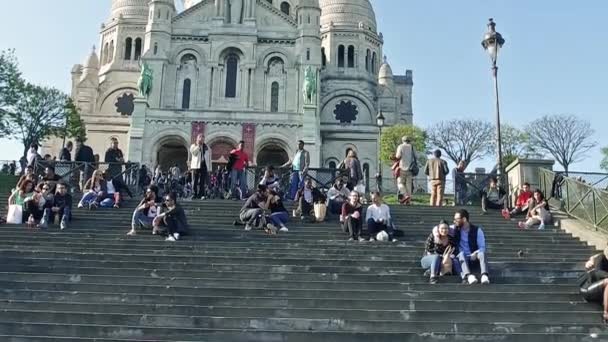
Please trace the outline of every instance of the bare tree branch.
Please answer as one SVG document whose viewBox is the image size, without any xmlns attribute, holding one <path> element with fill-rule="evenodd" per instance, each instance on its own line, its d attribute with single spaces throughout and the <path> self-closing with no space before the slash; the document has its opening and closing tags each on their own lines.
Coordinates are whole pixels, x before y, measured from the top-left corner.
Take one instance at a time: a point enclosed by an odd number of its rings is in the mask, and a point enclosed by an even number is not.
<svg viewBox="0 0 608 342">
<path fill-rule="evenodd" d="M 530 145 L 551 154 L 567 173 L 571 164 L 583 160 L 587 152 L 598 144 L 590 139 L 594 132 L 591 126 L 590 122 L 580 119 L 573 115 L 559 115 L 551 116 L 547 115 L 532 122 L 527 130 Z"/>
<path fill-rule="evenodd" d="M 455 164 L 462 160 L 468 165 L 473 161 L 484 157 L 492 153 L 494 136 L 493 130 L 493 126 L 489 123 L 479 120 L 471 120 L 458 119 L 449 121 L 443 121 L 431 127 L 428 131 L 429 144 L 435 148 L 442 149 Z"/>
</svg>

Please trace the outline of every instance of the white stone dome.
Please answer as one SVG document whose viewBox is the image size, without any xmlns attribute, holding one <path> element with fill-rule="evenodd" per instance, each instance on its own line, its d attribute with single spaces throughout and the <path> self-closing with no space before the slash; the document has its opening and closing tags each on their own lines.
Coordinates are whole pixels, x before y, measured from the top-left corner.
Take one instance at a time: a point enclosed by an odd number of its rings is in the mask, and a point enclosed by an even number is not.
<svg viewBox="0 0 608 342">
<path fill-rule="evenodd" d="M 148 6 L 149 0 L 112 0 L 111 15 L 111 19 L 116 19 L 121 16 L 125 18 L 138 18 L 147 19 L 148 15 Z"/>
<path fill-rule="evenodd" d="M 379 69 L 379 78 L 388 78 L 392 79 L 393 77 L 393 72 L 391 67 L 387 60 L 387 59 L 386 55 L 382 64 Z"/>
<path fill-rule="evenodd" d="M 99 60 L 98 55 L 97 55 L 95 46 L 94 45 L 90 54 L 85 61 L 83 65 L 85 69 L 93 69 L 98 70 L 99 68 Z"/>
<path fill-rule="evenodd" d="M 369 0 L 321 0 L 319 1 L 322 13 L 321 18 L 321 26 L 325 27 L 333 24 L 335 26 L 347 26 L 355 28 L 363 27 L 364 29 L 376 32 L 377 30 L 376 16 L 372 6 Z"/>
</svg>

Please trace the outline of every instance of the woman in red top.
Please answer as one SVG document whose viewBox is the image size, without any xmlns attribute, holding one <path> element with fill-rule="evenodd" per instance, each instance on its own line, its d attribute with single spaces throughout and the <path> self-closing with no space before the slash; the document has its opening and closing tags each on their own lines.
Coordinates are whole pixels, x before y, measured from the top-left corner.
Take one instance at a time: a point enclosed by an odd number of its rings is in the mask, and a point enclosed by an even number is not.
<svg viewBox="0 0 608 342">
<path fill-rule="evenodd" d="M 233 190 L 233 194 L 237 194 L 237 181 L 238 183 L 238 189 L 240 189 L 240 196 L 241 200 L 247 196 L 247 178 L 245 170 L 248 165 L 249 167 L 249 159 L 248 155 L 244 151 L 244 141 L 240 141 L 238 147 L 230 152 L 232 158 L 234 158 L 234 162 L 231 169 L 231 180 L 232 184 L 231 187 Z"/>
</svg>

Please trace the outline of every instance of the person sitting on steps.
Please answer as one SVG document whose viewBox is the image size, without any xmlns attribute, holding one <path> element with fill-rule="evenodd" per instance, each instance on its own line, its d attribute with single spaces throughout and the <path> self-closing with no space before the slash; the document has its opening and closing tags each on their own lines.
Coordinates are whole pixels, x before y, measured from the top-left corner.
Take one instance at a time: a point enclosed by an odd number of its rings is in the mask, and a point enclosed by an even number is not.
<svg viewBox="0 0 608 342">
<path fill-rule="evenodd" d="M 585 265 L 586 273 L 583 274 L 578 280 L 579 291 L 585 301 L 593 303 L 600 303 L 603 307 L 603 317 L 604 323 L 608 323 L 608 247 L 606 247 L 602 253 L 591 256 Z"/>
<path fill-rule="evenodd" d="M 241 209 L 239 217 L 240 221 L 245 225 L 245 231 L 251 231 L 254 227 L 259 227 L 261 224 L 264 217 L 264 212 L 267 208 L 268 190 L 265 185 L 258 185 L 256 192 L 249 197 Z M 235 225 L 238 225 L 238 221 L 235 221 Z"/>
<path fill-rule="evenodd" d="M 276 192 L 269 189 L 269 193 L 266 207 L 270 210 L 269 222 L 266 228 L 266 232 L 270 234 L 276 234 L 277 229 L 281 232 L 288 232 L 289 230 L 286 225 L 289 219 L 289 214 L 283 203 L 280 195 Z"/>
<path fill-rule="evenodd" d="M 177 195 L 174 193 L 170 193 L 164 196 L 164 204 L 163 204 L 165 211 L 161 214 L 155 217 L 153 221 L 153 236 L 165 231 L 167 235 L 166 241 L 174 242 L 178 240 L 183 236 L 188 234 L 189 228 L 188 222 L 185 211 L 177 202 Z"/>
<path fill-rule="evenodd" d="M 95 170 L 92 175 L 91 178 L 86 181 L 83 188 L 83 195 L 78 205 L 78 208 L 87 208 L 92 209 L 91 207 L 98 197 L 103 196 L 107 190 L 106 184 L 104 179 L 100 170 Z"/>
<path fill-rule="evenodd" d="M 367 228 L 370 236 L 369 241 L 371 242 L 375 241 L 379 232 L 383 231 L 388 234 L 388 241 L 396 242 L 397 241 L 394 237 L 394 231 L 392 226 L 390 209 L 387 205 L 383 203 L 382 197 L 379 192 L 372 192 L 372 204 L 367 208 L 366 215 Z"/>
<path fill-rule="evenodd" d="M 508 204 L 507 201 L 506 193 L 503 189 L 498 186 L 497 179 L 496 177 L 492 177 L 489 184 L 488 188 L 482 191 L 481 196 L 482 210 L 484 214 L 487 213 L 487 209 L 502 210 L 506 208 Z"/>
<path fill-rule="evenodd" d="M 533 194 L 530 190 L 530 184 L 526 182 L 523 184 L 521 189 L 517 197 L 513 210 L 509 211 L 506 209 L 503 210 L 503 216 L 508 220 L 513 216 L 523 214 L 527 214 L 530 207 L 530 203 L 533 198 Z"/>
<path fill-rule="evenodd" d="M 279 178 L 276 176 L 274 167 L 273 166 L 270 166 L 266 167 L 264 175 L 261 180 L 259 184 L 261 185 L 265 185 L 268 189 L 269 190 L 279 194 L 280 190 L 280 185 Z"/>
<path fill-rule="evenodd" d="M 421 260 L 421 266 L 430 273 L 430 284 L 436 284 L 440 275 L 445 252 L 451 248 L 450 255 L 448 256 L 452 261 L 452 269 L 450 272 L 460 271 L 460 267 L 457 265 L 458 261 L 455 257 L 459 254 L 458 247 L 459 240 L 457 241 L 456 237 L 450 234 L 449 226 L 445 220 L 442 220 L 439 225 L 435 227 L 427 239 L 425 253 Z"/>
<path fill-rule="evenodd" d="M 314 204 L 325 202 L 325 198 L 323 194 L 314 185 L 312 179 L 306 179 L 304 188 L 298 191 L 297 200 L 298 206 L 296 210 L 296 216 L 300 216 L 301 220 L 310 219 L 308 220 L 314 221 L 313 216 Z"/>
<path fill-rule="evenodd" d="M 462 268 L 461 276 L 464 282 L 475 285 L 478 281 L 477 277 L 470 272 L 471 264 L 475 263 L 479 263 L 481 271 L 481 283 L 486 285 L 490 283 L 486 257 L 486 245 L 484 233 L 481 227 L 475 225 L 470 223 L 468 211 L 461 209 L 456 211 L 454 218 L 454 236 L 459 243 L 458 248 L 460 252 L 457 257 Z"/>
<path fill-rule="evenodd" d="M 360 236 L 362 228 L 362 206 L 360 202 L 360 194 L 356 191 L 351 191 L 350 193 L 349 200 L 343 204 L 340 219 L 342 230 L 349 235 L 349 241 L 356 241 L 363 242 L 366 240 Z"/>
<path fill-rule="evenodd" d="M 60 181 L 56 186 L 56 192 L 51 202 L 47 204 L 43 217 L 39 225 L 39 228 L 44 229 L 48 229 L 48 224 L 52 224 L 55 220 L 55 214 L 60 218 L 60 229 L 64 230 L 68 228 L 68 224 L 71 220 L 72 200 L 72 196 L 68 193 L 66 184 Z"/>
<path fill-rule="evenodd" d="M 528 212 L 526 221 L 522 221 L 518 223 L 518 227 L 522 229 L 529 229 L 536 225 L 539 225 L 538 229 L 542 231 L 545 227 L 545 224 L 550 224 L 552 221 L 552 216 L 550 210 L 549 205 L 543 194 L 540 190 L 535 190 L 533 197 L 529 204 L 530 208 Z"/>
<path fill-rule="evenodd" d="M 338 178 L 333 186 L 328 190 L 327 195 L 329 203 L 329 209 L 330 213 L 336 215 L 340 215 L 343 205 L 348 199 L 351 192 L 344 186 L 344 182 L 342 178 Z"/>
<path fill-rule="evenodd" d="M 126 235 L 131 236 L 136 235 L 136 230 L 138 227 L 149 228 L 153 228 L 153 220 L 157 217 L 159 213 L 159 209 L 157 205 L 157 196 L 158 190 L 155 185 L 150 185 L 146 190 L 144 197 L 140 202 L 134 211 L 132 217 L 131 225 L 131 229 Z"/>
</svg>

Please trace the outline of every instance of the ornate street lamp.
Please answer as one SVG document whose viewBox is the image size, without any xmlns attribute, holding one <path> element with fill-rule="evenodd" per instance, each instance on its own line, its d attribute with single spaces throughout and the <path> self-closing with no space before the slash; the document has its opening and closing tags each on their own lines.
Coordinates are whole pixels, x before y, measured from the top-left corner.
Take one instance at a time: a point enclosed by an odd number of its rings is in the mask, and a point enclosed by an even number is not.
<svg viewBox="0 0 608 342">
<path fill-rule="evenodd" d="M 488 29 L 481 44 L 489 55 L 491 60 L 494 83 L 496 115 L 497 158 L 498 176 L 500 183 L 508 193 L 509 190 L 506 183 L 506 178 L 504 172 L 502 150 L 501 127 L 498 82 L 498 72 L 497 61 L 500 49 L 505 45 L 505 41 L 501 34 L 496 31 L 496 24 L 492 18 L 489 18 Z"/>
<path fill-rule="evenodd" d="M 377 187 L 379 192 L 382 192 L 382 182 L 383 174 L 382 170 L 381 149 L 381 145 L 382 129 L 385 123 L 385 118 L 383 114 L 382 110 L 380 110 L 376 118 L 376 122 L 379 129 L 378 142 L 379 149 L 378 152 L 378 163 L 376 179 L 377 183 Z"/>
</svg>

